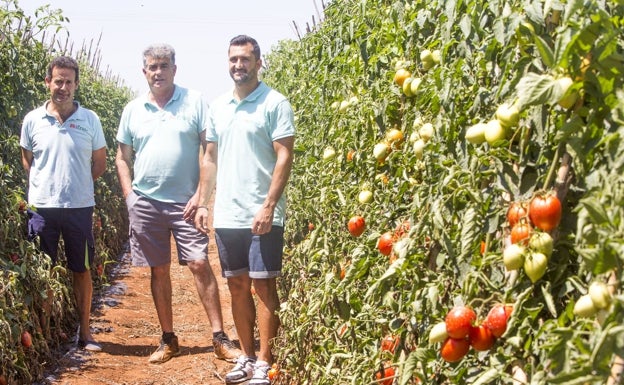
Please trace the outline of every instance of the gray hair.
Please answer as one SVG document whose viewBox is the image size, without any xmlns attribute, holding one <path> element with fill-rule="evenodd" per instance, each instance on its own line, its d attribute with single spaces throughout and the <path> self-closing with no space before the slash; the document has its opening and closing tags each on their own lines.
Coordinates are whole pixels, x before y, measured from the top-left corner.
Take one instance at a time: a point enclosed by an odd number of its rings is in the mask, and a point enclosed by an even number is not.
<svg viewBox="0 0 624 385">
<path fill-rule="evenodd" d="M 143 52 L 143 65 L 145 66 L 148 58 L 157 58 L 155 59 L 169 58 L 171 63 L 171 64 L 175 64 L 175 52 L 174 48 L 170 45 L 165 43 L 160 43 L 158 44 L 154 44 L 147 47 Z"/>
</svg>

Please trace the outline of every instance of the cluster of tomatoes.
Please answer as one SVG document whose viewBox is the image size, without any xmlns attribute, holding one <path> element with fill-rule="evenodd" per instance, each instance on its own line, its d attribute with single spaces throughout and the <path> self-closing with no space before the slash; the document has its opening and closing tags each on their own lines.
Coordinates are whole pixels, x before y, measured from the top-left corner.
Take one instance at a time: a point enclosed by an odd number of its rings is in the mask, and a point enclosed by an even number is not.
<svg viewBox="0 0 624 385">
<path fill-rule="evenodd" d="M 507 329 L 507 322 L 512 312 L 513 306 L 499 304 L 492 307 L 484 321 L 480 324 L 476 324 L 477 316 L 473 309 L 467 306 L 456 306 L 447 313 L 445 320 L 435 325 L 430 332 L 429 337 L 429 343 L 436 343 L 441 342 L 440 354 L 443 359 L 448 362 L 456 362 L 462 359 L 469 351 L 471 347 L 477 351 L 486 351 L 492 348 L 497 338 L 501 337 Z"/>
<path fill-rule="evenodd" d="M 503 251 L 503 263 L 508 271 L 516 270 L 522 267 L 533 283 L 540 279 L 545 273 L 548 264 L 548 260 L 552 254 L 554 241 L 550 233 L 558 227 L 562 214 L 561 202 L 553 192 L 536 194 L 528 203 L 519 201 L 513 202 L 509 207 L 507 213 L 507 219 L 510 229 L 510 243 Z"/>
</svg>

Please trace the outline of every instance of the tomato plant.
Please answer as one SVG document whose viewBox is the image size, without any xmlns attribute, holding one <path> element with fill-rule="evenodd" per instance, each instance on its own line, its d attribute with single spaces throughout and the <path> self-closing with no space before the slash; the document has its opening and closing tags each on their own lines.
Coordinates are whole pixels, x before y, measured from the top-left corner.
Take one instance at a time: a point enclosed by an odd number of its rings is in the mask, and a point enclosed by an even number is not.
<svg viewBox="0 0 624 385">
<path fill-rule="evenodd" d="M 445 320 L 446 326 L 446 330 L 450 338 L 459 339 L 467 337 L 471 328 L 476 320 L 476 313 L 471 308 L 464 306 L 456 306 L 447 313 Z"/>
<path fill-rule="evenodd" d="M 555 194 L 550 193 L 548 194 L 539 194 L 532 198 L 529 205 L 529 217 L 534 226 L 542 230 L 547 232 L 551 231 L 557 227 L 561 219 L 562 213 L 562 208 L 561 203 Z"/>
<path fill-rule="evenodd" d="M 365 219 L 361 216 L 357 215 L 350 218 L 348 222 L 348 229 L 349 233 L 355 237 L 359 237 L 365 230 L 366 226 Z"/>
</svg>

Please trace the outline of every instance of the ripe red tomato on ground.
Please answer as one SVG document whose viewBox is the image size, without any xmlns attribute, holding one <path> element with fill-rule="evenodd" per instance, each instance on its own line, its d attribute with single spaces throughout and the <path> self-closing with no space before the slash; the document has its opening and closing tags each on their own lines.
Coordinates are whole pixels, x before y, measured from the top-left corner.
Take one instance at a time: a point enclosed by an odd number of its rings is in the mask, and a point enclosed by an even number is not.
<svg viewBox="0 0 624 385">
<path fill-rule="evenodd" d="M 273 380 L 278 378 L 280 372 L 278 367 L 277 364 L 274 363 L 267 373 L 269 380 L 273 381 Z"/>
<path fill-rule="evenodd" d="M 378 250 L 383 254 L 386 255 L 391 255 L 394 239 L 393 235 L 391 232 L 387 232 L 383 234 L 382 234 L 378 240 L 377 245 Z"/>
<path fill-rule="evenodd" d="M 462 339 L 468 336 L 470 329 L 476 320 L 476 314 L 470 307 L 464 306 L 457 306 L 451 309 L 445 318 L 446 329 L 449 337 L 457 339 Z"/>
<path fill-rule="evenodd" d="M 30 348 L 32 345 L 32 339 L 31 334 L 27 331 L 23 331 L 21 335 L 21 342 L 22 346 L 26 348 Z"/>
<path fill-rule="evenodd" d="M 359 216 L 353 216 L 348 222 L 348 230 L 350 234 L 356 237 L 359 237 L 364 231 L 366 226 L 365 221 L 363 217 L 358 215 Z"/>
<path fill-rule="evenodd" d="M 391 366 L 384 366 L 384 367 L 375 373 L 375 377 L 377 381 L 378 379 L 378 384 L 383 385 L 392 385 L 394 380 L 395 372 L 394 368 Z"/>
<path fill-rule="evenodd" d="M 491 331 L 493 336 L 498 338 L 502 336 L 505 332 L 507 328 L 507 322 L 510 315 L 513 309 L 511 306 L 502 305 L 498 304 L 491 308 L 483 324 Z"/>
<path fill-rule="evenodd" d="M 483 324 L 471 328 L 469 334 L 469 338 L 470 344 L 475 350 L 480 351 L 485 351 L 490 349 L 494 345 L 496 337 L 492 334 L 491 330 Z"/>
<path fill-rule="evenodd" d="M 440 354 L 443 359 L 448 362 L 456 362 L 460 360 L 468 353 L 470 346 L 470 342 L 466 338 L 461 339 L 457 339 L 448 337 L 443 343 L 440 350 Z"/>
<path fill-rule="evenodd" d="M 315 228 L 315 227 L 314 223 L 310 222 L 308 224 L 308 229 L 310 232 L 314 230 Z"/>
<path fill-rule="evenodd" d="M 399 336 L 387 335 L 382 339 L 381 344 L 381 350 L 383 351 L 387 351 L 393 354 L 394 354 L 395 351 L 400 341 L 400 337 Z"/>
<path fill-rule="evenodd" d="M 527 244 L 532 232 L 531 225 L 526 221 L 522 220 L 517 223 L 512 227 L 510 237 L 511 235 L 511 243 L 514 244 L 516 243 Z"/>
<path fill-rule="evenodd" d="M 512 227 L 520 221 L 520 219 L 527 217 L 528 211 L 525 203 L 517 201 L 511 203 L 508 209 L 506 217 L 510 227 Z"/>
<path fill-rule="evenodd" d="M 551 193 L 534 196 L 532 199 L 529 206 L 529 217 L 534 226 L 544 231 L 548 232 L 556 228 L 559 224 L 562 214 L 562 208 L 561 203 L 555 194 Z"/>
</svg>

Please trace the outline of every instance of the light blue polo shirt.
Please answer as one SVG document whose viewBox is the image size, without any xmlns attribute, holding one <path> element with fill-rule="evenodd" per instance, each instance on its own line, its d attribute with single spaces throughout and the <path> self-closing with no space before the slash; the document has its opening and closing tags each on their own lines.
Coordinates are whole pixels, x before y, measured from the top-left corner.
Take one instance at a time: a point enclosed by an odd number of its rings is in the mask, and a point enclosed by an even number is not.
<svg viewBox="0 0 624 385">
<path fill-rule="evenodd" d="M 94 189 L 92 174 L 92 152 L 107 146 L 99 117 L 92 111 L 82 107 L 74 101 L 78 106 L 77 110 L 61 125 L 53 115 L 47 112 L 46 107 L 47 103 L 40 107 L 31 111 L 25 116 L 22 126 L 20 140 L 20 146 L 33 153 L 33 160 L 30 169 L 29 177 L 28 202 L 38 208 L 79 208 L 95 206 Z"/>
<path fill-rule="evenodd" d="M 199 92 L 180 87 L 176 85 L 173 96 L 163 109 L 150 102 L 147 93 L 130 102 L 123 110 L 116 138 L 119 142 L 132 146 L 136 155 L 133 168 L 134 176 L 132 184 L 133 190 L 142 195 L 158 201 L 173 203 L 186 203 L 197 190 L 199 178 L 199 154 L 201 143 L 201 133 L 205 130 L 208 106 Z"/>
<path fill-rule="evenodd" d="M 294 116 L 291 106 L 285 97 L 262 82 L 257 88 L 240 103 L 235 100 L 230 92 L 216 99 L 210 107 L 208 127 L 205 140 L 218 143 L 218 166 L 213 224 L 215 228 L 250 228 L 255 215 L 260 209 L 268 193 L 277 158 L 273 148 L 273 141 L 295 135 Z M 284 193 L 275 208 L 273 225 L 284 226 L 286 198 Z"/>
</svg>

